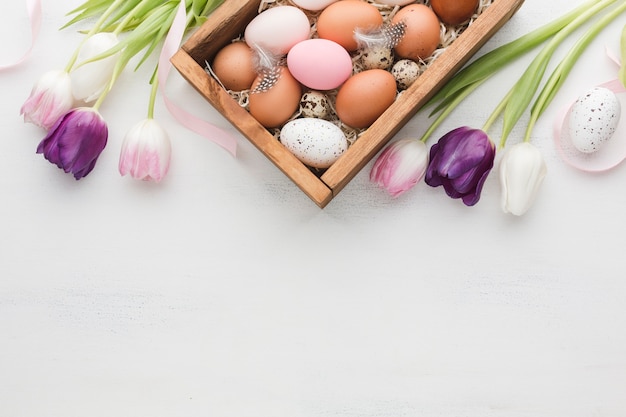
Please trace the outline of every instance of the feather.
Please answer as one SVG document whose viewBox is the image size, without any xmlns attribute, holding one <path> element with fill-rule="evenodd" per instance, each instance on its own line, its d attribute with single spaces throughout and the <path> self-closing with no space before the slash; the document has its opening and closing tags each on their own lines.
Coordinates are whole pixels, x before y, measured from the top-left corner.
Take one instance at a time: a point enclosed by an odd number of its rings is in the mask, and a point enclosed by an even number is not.
<svg viewBox="0 0 626 417">
<path fill-rule="evenodd" d="M 261 80 L 251 92 L 252 93 L 264 92 L 267 91 L 274 86 L 280 77 L 281 69 L 281 61 L 284 56 L 276 54 L 269 50 L 257 44 L 252 45 L 253 55 L 253 63 L 255 70 L 260 77 L 261 75 Z"/>
<path fill-rule="evenodd" d="M 360 49 L 370 49 L 380 47 L 388 48 L 390 49 L 396 46 L 404 36 L 406 32 L 406 24 L 402 21 L 397 23 L 385 25 L 374 29 L 363 29 L 359 28 L 355 29 L 354 37 Z"/>
</svg>

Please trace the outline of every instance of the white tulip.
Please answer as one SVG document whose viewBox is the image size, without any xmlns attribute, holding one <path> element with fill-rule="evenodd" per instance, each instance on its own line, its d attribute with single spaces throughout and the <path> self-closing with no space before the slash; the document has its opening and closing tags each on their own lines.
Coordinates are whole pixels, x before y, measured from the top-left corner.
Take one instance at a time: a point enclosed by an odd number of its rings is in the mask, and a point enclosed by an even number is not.
<svg viewBox="0 0 626 417">
<path fill-rule="evenodd" d="M 503 212 L 515 215 L 520 216 L 527 212 L 534 202 L 543 181 L 547 172 L 547 168 L 541 153 L 537 148 L 527 142 L 523 142 L 514 145 L 505 153 L 500 163 L 500 179 L 502 190 L 502 196 L 501 201 Z"/>
<path fill-rule="evenodd" d="M 155 119 L 148 118 L 143 120 L 131 128 L 127 133 L 123 142 L 119 160 L 119 171 L 122 176 L 129 174 L 133 178 L 148 181 L 160 182 L 164 178 L 168 171 L 170 163 L 171 153 L 171 145 L 169 137 L 167 133 Z"/>
<path fill-rule="evenodd" d="M 77 59 L 77 62 L 70 74 L 72 82 L 72 93 L 75 99 L 89 103 L 97 99 L 105 90 L 113 75 L 113 72 L 120 56 L 119 52 L 98 60 L 90 62 L 85 62 L 107 51 L 119 43 L 117 36 L 112 33 L 101 32 L 89 37 L 80 48 Z"/>
</svg>

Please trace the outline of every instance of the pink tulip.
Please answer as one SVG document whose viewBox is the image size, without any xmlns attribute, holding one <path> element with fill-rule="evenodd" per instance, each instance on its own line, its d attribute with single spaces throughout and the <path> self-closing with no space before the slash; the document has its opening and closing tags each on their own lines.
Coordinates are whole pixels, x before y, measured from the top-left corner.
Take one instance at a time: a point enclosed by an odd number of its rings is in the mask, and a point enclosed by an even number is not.
<svg viewBox="0 0 626 417">
<path fill-rule="evenodd" d="M 428 152 L 425 144 L 421 141 L 413 139 L 403 139 L 395 142 L 388 146 L 380 155 L 376 161 L 370 173 L 370 180 L 386 190 L 393 197 L 397 197 L 413 187 L 423 177 L 427 167 L 428 161 Z"/>
<path fill-rule="evenodd" d="M 132 178 L 148 181 L 160 182 L 167 173 L 169 168 L 171 152 L 171 146 L 168 134 L 153 118 L 147 118 L 134 126 L 127 132 L 122 145 L 119 162 L 119 171 L 122 176 L 130 174 Z"/>
<path fill-rule="evenodd" d="M 64 71 L 49 71 L 42 76 L 35 84 L 32 89 L 30 95 L 21 108 L 20 114 L 23 115 L 25 122 L 32 123 L 47 130 L 51 128 L 58 119 L 64 115 L 72 108 L 74 101 L 71 88 L 71 82 L 69 74 Z"/>
</svg>

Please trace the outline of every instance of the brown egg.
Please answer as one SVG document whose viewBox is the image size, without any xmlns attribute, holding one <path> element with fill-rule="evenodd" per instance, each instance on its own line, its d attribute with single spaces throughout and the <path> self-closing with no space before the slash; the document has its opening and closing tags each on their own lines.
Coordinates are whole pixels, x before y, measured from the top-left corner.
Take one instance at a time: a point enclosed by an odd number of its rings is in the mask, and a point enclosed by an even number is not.
<svg viewBox="0 0 626 417">
<path fill-rule="evenodd" d="M 286 67 L 281 67 L 280 75 L 277 82 L 270 88 L 266 91 L 249 93 L 249 111 L 252 116 L 264 126 L 268 128 L 278 127 L 287 121 L 298 109 L 302 93 L 302 88 L 300 83 L 294 78 Z M 255 80 L 252 86 L 253 91 L 263 77 L 259 76 Z"/>
<path fill-rule="evenodd" d="M 476 11 L 478 6 L 479 0 L 431 0 L 431 6 L 434 11 L 442 22 L 451 25 L 458 25 L 471 18 Z"/>
<path fill-rule="evenodd" d="M 341 87 L 337 93 L 335 107 L 338 116 L 343 123 L 354 128 L 364 128 L 368 127 L 395 101 L 396 95 L 396 80 L 390 72 L 380 69 L 372 69 L 358 73 L 347 80 Z"/>
<path fill-rule="evenodd" d="M 354 38 L 354 30 L 357 28 L 365 29 L 376 28 L 382 25 L 383 19 L 378 9 L 374 6 L 366 2 L 359 0 L 340 0 L 328 6 L 322 11 L 317 20 L 317 33 L 320 38 L 331 40 L 339 44 L 349 51 L 353 51 L 357 49 L 357 44 Z"/>
<path fill-rule="evenodd" d="M 436 49 L 440 42 L 440 22 L 436 14 L 428 7 L 422 4 L 411 4 L 401 8 L 392 19 L 392 23 L 404 22 L 406 26 L 405 33 L 401 41 L 395 46 L 394 50 L 400 58 L 411 59 L 416 61 L 425 59 L 431 56 Z"/>
<path fill-rule="evenodd" d="M 250 88 L 257 75 L 254 68 L 252 51 L 245 42 L 235 42 L 227 45 L 216 54 L 211 67 L 216 76 L 222 83 L 226 89 L 234 91 L 242 91 Z"/>
</svg>

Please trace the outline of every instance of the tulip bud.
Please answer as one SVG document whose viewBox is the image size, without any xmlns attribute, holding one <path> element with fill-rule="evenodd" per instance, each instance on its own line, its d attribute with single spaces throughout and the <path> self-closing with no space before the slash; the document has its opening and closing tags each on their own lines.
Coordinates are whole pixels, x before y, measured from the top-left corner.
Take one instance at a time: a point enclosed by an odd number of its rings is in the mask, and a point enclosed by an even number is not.
<svg viewBox="0 0 626 417">
<path fill-rule="evenodd" d="M 370 180 L 386 190 L 393 197 L 397 197 L 413 187 L 424 175 L 428 162 L 428 153 L 425 144 L 421 141 L 413 139 L 403 139 L 390 144 L 379 156 L 374 165 L 370 173 Z"/>
<path fill-rule="evenodd" d="M 169 168 L 171 151 L 171 146 L 168 134 L 154 119 L 148 118 L 137 124 L 128 131 L 124 139 L 121 150 L 119 162 L 119 171 L 122 176 L 130 174 L 132 178 L 160 182 L 167 172 Z"/>
<path fill-rule="evenodd" d="M 41 76 L 32 89 L 30 95 L 21 108 L 20 114 L 23 115 L 25 122 L 29 122 L 48 130 L 62 116 L 72 108 L 74 100 L 72 95 L 70 75 L 64 71 L 49 71 Z"/>
<path fill-rule="evenodd" d="M 75 68 L 70 72 L 72 83 L 72 93 L 75 99 L 89 103 L 97 99 L 105 90 L 113 75 L 113 72 L 120 56 L 119 52 L 101 59 L 90 62 L 85 62 L 115 47 L 119 42 L 115 34 L 106 32 L 100 32 L 86 39 L 79 51 Z"/>
<path fill-rule="evenodd" d="M 479 200 L 483 185 L 493 165 L 495 154 L 495 146 L 490 140 L 486 133 L 481 130 L 467 127 L 461 127 L 447 133 L 430 149 L 430 161 L 426 173 L 425 182 L 431 186 L 436 187 L 442 185 L 449 197 L 460 198 L 466 206 L 474 206 Z"/>
<path fill-rule="evenodd" d="M 532 205 L 547 172 L 547 167 L 539 150 L 528 142 L 524 142 L 513 145 L 505 154 L 500 163 L 500 180 L 502 188 L 502 196 L 501 201 L 503 212 L 519 216 L 527 212 Z"/>
<path fill-rule="evenodd" d="M 108 128 L 98 111 L 91 108 L 82 107 L 73 109 L 58 119 L 38 146 L 37 153 L 42 153 L 47 160 L 56 165 L 67 173 L 72 173 L 77 180 L 89 174 L 95 165 L 98 157 L 105 147 L 108 139 Z"/>
</svg>

